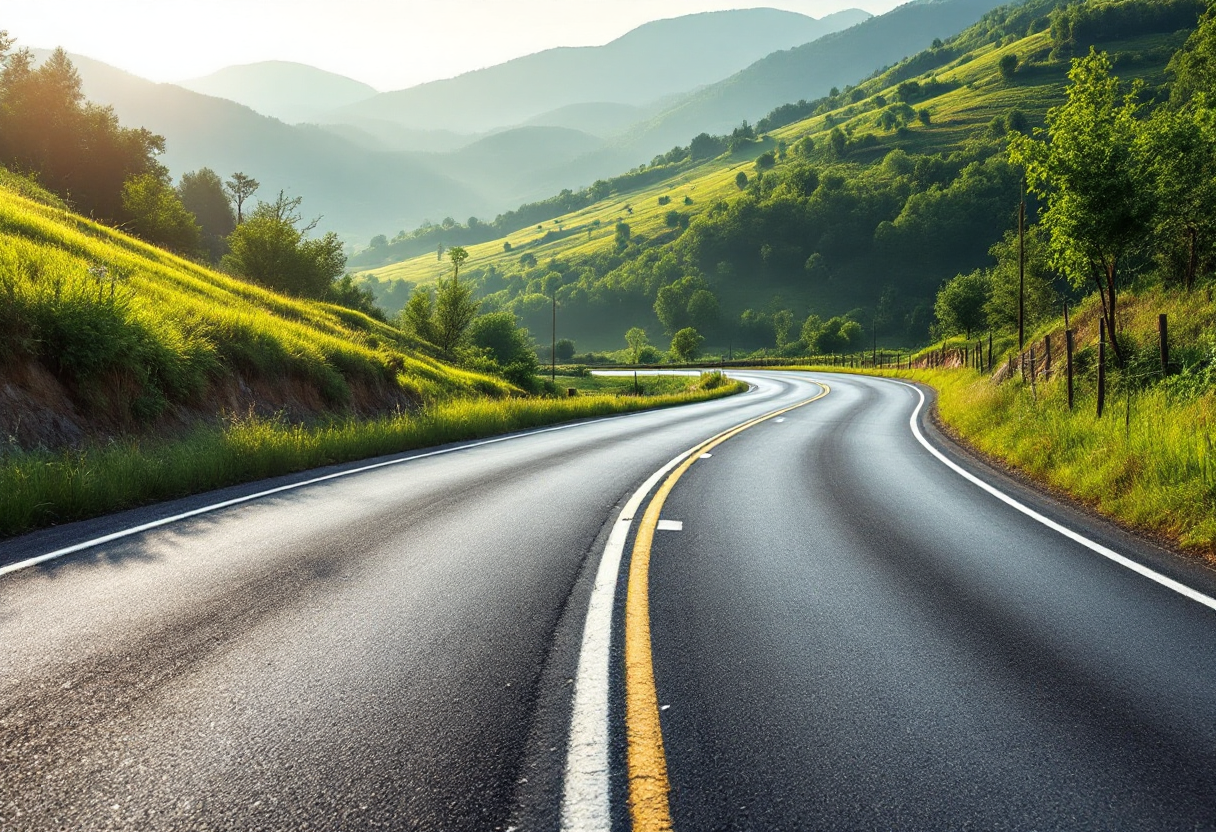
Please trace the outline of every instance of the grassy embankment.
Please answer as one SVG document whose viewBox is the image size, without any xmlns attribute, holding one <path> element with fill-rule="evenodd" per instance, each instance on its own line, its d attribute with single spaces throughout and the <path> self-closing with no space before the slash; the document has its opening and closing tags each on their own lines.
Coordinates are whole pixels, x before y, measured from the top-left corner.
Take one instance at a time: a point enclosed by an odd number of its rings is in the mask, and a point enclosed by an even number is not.
<svg viewBox="0 0 1216 832">
<path fill-rule="evenodd" d="M 585 417 L 700 400 L 735 392 L 736 387 L 702 379 L 687 380 L 685 390 L 646 398 L 607 396 L 528 398 L 505 382 L 448 366 L 396 329 L 340 307 L 276 295 L 171 255 L 75 215 L 53 197 L 7 174 L 0 181 L 0 426 L 0 536 L 306 468 Z"/>
<path fill-rule="evenodd" d="M 1005 382 L 971 368 L 876 371 L 880 375 L 913 379 L 938 390 L 938 411 L 944 426 L 967 444 L 1052 489 L 1064 492 L 1111 518 L 1169 540 L 1216 563 L 1216 335 L 1211 326 L 1216 307 L 1205 290 L 1185 293 L 1157 288 L 1124 297 L 1120 315 L 1132 356 L 1125 370 L 1109 367 L 1106 407 L 1101 419 L 1096 415 L 1097 297 L 1085 301 L 1072 319 L 1076 340 L 1074 408 L 1068 411 L 1061 320 L 1044 327 L 1027 339 L 1027 349 L 1035 343 L 1037 375 L 1034 385 L 1017 373 Z M 1171 375 L 1162 379 L 1156 326 L 1158 313 L 1168 314 L 1171 346 Z M 1053 338 L 1052 375 L 1044 380 L 1042 343 L 1045 336 Z M 1007 364 L 1008 355 L 996 355 L 997 375 Z M 946 343 L 947 350 L 964 346 L 962 339 Z"/>
</svg>

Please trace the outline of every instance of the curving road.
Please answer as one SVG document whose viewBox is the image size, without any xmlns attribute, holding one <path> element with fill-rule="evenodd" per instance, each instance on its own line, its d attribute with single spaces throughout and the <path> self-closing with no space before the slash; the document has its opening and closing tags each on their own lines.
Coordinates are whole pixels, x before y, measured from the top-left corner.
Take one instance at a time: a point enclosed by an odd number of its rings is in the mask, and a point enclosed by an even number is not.
<svg viewBox="0 0 1216 832">
<path fill-rule="evenodd" d="M 1216 611 L 1121 565 L 992 496 L 934 457 L 909 428 L 920 398 L 909 386 L 871 378 L 752 372 L 753 392 L 717 402 L 583 423 L 323 473 L 347 474 L 165 524 L 0 577 L 0 829 L 477 829 L 644 828 L 656 818 L 630 812 L 633 722 L 625 704 L 637 684 L 624 672 L 629 577 L 639 569 L 638 540 L 650 534 L 647 617 L 668 816 L 677 829 L 1216 829 Z M 1031 509 L 1204 595 L 1216 594 L 1212 575 L 1015 484 L 957 454 L 925 425 L 930 443 Z M 220 502 L 316 478 L 314 472 L 2 542 L 0 567 Z M 603 636 L 603 725 L 579 723 L 583 699 L 594 694 L 596 632 Z M 732 427 L 803 402 L 831 391 L 703 450 L 700 443 Z M 604 756 L 577 784 L 572 774 L 586 749 Z M 656 489 L 665 493 L 661 526 L 647 527 Z M 614 545 L 622 554 L 619 572 L 607 569 Z M 692 449 L 686 465 L 652 476 Z"/>
</svg>

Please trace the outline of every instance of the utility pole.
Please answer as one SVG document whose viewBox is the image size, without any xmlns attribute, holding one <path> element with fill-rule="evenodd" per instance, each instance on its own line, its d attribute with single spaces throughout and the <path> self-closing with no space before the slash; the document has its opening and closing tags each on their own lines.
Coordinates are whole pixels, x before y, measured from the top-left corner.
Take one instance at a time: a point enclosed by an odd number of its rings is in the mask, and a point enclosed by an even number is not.
<svg viewBox="0 0 1216 832">
<path fill-rule="evenodd" d="M 1025 278 L 1025 230 L 1026 208 L 1026 181 L 1023 177 L 1021 197 L 1019 208 L 1019 286 L 1018 309 L 1018 334 L 1019 352 L 1024 348 L 1024 322 Z"/>
<path fill-rule="evenodd" d="M 551 350 L 551 383 L 555 385 L 556 351 L 556 286 L 552 296 L 552 327 Z"/>
</svg>

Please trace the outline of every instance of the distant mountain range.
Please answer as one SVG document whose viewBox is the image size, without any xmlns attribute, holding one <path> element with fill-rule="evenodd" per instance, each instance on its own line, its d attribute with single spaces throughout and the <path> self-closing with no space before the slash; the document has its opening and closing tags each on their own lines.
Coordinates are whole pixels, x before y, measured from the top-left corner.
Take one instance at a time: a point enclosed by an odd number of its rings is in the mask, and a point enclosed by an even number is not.
<svg viewBox="0 0 1216 832">
<path fill-rule="evenodd" d="M 282 61 L 270 61 L 224 68 L 208 76 L 180 82 L 176 85 L 195 92 L 240 103 L 264 115 L 271 116 L 288 123 L 315 121 L 323 112 L 351 105 L 376 96 L 379 91 L 364 83 L 302 64 Z"/>
<path fill-rule="evenodd" d="M 124 124 L 142 126 L 167 137 L 166 164 L 175 175 L 207 166 L 226 176 L 240 170 L 262 181 L 262 197 L 284 190 L 303 197 L 306 214 L 324 214 L 321 229 L 336 231 L 352 244 L 447 216 L 491 218 L 504 210 L 628 170 L 703 131 L 722 133 L 744 119 L 755 120 L 779 104 L 824 95 L 831 86 L 844 86 L 967 27 L 998 2 L 994 0 L 919 0 L 876 18 L 855 10 L 819 20 L 766 8 L 709 13 L 650 23 L 603 47 L 551 50 L 494 67 L 403 91 L 379 94 L 359 82 L 309 67 L 278 62 L 235 67 L 187 83 L 206 94 L 177 85 L 153 83 L 84 57 L 74 56 L 90 99 L 113 107 Z M 299 117 L 317 124 L 288 124 Z"/>
<path fill-rule="evenodd" d="M 855 8 L 818 19 L 774 9 L 745 9 L 697 14 L 648 23 L 603 46 L 551 49 L 457 77 L 379 95 L 325 114 L 322 121 L 357 124 L 362 119 L 389 121 L 414 129 L 440 129 L 475 133 L 532 121 L 538 116 L 573 105 L 598 102 L 641 106 L 721 80 L 774 51 L 800 45 L 864 21 L 871 15 Z"/>
</svg>

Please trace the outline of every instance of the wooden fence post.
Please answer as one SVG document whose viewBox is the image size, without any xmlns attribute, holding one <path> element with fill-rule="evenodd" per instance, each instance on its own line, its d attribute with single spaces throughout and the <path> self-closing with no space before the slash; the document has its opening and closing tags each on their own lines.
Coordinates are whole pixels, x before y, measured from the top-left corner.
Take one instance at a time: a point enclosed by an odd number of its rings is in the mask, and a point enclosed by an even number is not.
<svg viewBox="0 0 1216 832">
<path fill-rule="evenodd" d="M 1158 324 L 1160 345 L 1160 357 L 1162 373 L 1163 376 L 1168 375 L 1169 359 L 1168 329 L 1167 314 L 1159 314 Z"/>
<path fill-rule="evenodd" d="M 1097 369 L 1098 377 L 1097 404 L 1097 417 L 1101 418 L 1104 409 L 1105 397 L 1105 369 L 1106 335 L 1105 319 L 1103 316 L 1100 321 L 1098 365 Z"/>
<path fill-rule="evenodd" d="M 1045 360 L 1044 373 L 1045 380 L 1050 377 L 1051 369 L 1051 344 L 1050 335 L 1046 335 L 1044 339 Z"/>
<path fill-rule="evenodd" d="M 1068 407 L 1070 411 L 1073 409 L 1073 401 L 1074 397 L 1073 388 L 1073 363 L 1074 341 L 1073 330 L 1067 329 L 1065 333 L 1066 349 L 1067 391 Z"/>
</svg>

